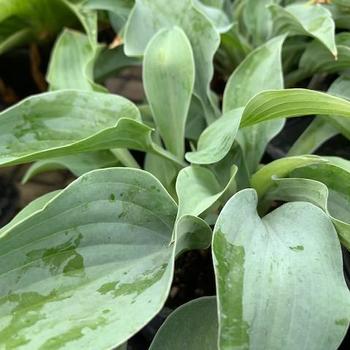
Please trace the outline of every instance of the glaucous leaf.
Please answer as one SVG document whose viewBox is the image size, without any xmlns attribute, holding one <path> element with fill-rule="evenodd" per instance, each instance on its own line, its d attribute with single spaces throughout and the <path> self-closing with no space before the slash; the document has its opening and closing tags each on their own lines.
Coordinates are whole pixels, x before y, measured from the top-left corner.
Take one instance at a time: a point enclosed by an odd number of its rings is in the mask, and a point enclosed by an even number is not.
<svg viewBox="0 0 350 350">
<path fill-rule="evenodd" d="M 270 37 L 272 33 L 273 24 L 270 12 L 267 5 L 278 2 L 278 0 L 262 0 L 258 1 L 252 0 L 247 0 L 242 4 L 244 4 L 243 11 L 243 17 L 244 23 L 251 40 L 254 44 L 254 45 L 258 46 L 266 42 Z"/>
<path fill-rule="evenodd" d="M 186 160 L 194 164 L 211 164 L 219 161 L 225 157 L 230 150 L 235 139 L 238 131 L 243 110 L 242 108 L 236 108 L 225 113 L 202 132 L 199 138 L 196 151 L 188 152 L 186 154 Z"/>
<path fill-rule="evenodd" d="M 337 48 L 335 42 L 335 25 L 331 13 L 327 8 L 317 4 L 306 3 L 298 3 L 289 5 L 284 8 L 276 4 L 273 4 L 269 6 L 273 19 L 275 31 L 279 33 L 284 32 L 294 35 L 306 35 L 318 39 L 336 58 L 337 54 Z"/>
<path fill-rule="evenodd" d="M 220 215 L 214 229 L 213 250 L 217 289 L 219 320 L 219 349 L 280 350 L 293 350 L 297 349 L 320 350 L 337 349 L 349 326 L 350 302 L 350 294 L 343 277 L 341 249 L 335 230 L 328 216 L 320 209 L 309 203 L 298 202 L 285 204 L 261 219 L 256 211 L 257 196 L 254 190 L 246 189 L 233 196 L 225 206 Z"/>
<path fill-rule="evenodd" d="M 182 158 L 184 154 L 184 141 L 186 121 L 194 85 L 195 71 L 193 55 L 191 45 L 184 32 L 178 26 L 171 29 L 164 29 L 158 32 L 150 41 L 145 51 L 143 65 L 143 79 L 145 91 L 156 125 L 167 149 L 179 158 Z"/>
<path fill-rule="evenodd" d="M 339 132 L 335 127 L 331 125 L 329 120 L 326 120 L 320 117 L 316 117 L 298 138 L 288 152 L 288 156 L 294 156 L 312 153 L 316 150 L 325 142 L 331 138 L 339 133 Z"/>
<path fill-rule="evenodd" d="M 124 168 L 116 168 L 95 171 L 82 176 L 52 199 L 40 210 L 8 229 L 1 237 L 0 254 L 2 281 L 0 289 L 0 348 L 43 349 L 110 349 L 122 344 L 157 314 L 165 302 L 172 280 L 175 244 L 171 244 L 176 212 L 176 204 L 157 180 L 151 175 L 143 171 Z"/>
<path fill-rule="evenodd" d="M 49 171 L 53 171 L 63 169 L 67 169 L 71 172 L 77 177 L 83 175 L 83 174 L 96 169 L 117 165 L 118 161 L 114 155 L 110 151 L 104 150 L 105 151 L 100 151 L 85 153 L 75 154 L 54 158 L 40 160 L 32 164 L 28 169 L 22 179 L 22 183 L 25 183 L 37 175 Z"/>
<path fill-rule="evenodd" d="M 153 143 L 150 136 L 151 129 L 141 122 L 139 111 L 136 106 L 125 98 L 115 95 L 101 93 L 72 90 L 60 90 L 60 91 L 41 94 L 27 98 L 16 105 L 0 113 L 0 118 L 2 125 L 0 132 L 0 165 L 6 165 L 23 163 L 41 159 L 64 156 L 71 154 L 114 148 L 121 148 L 126 147 L 141 150 L 148 150 L 167 157 L 170 159 L 175 158 Z"/>
<path fill-rule="evenodd" d="M 281 91 L 276 90 L 264 91 L 260 93 L 251 99 L 244 110 L 241 123 L 241 127 L 247 127 L 261 122 L 278 118 L 303 116 L 317 114 L 322 114 L 326 116 L 334 115 L 350 118 L 350 102 L 340 98 L 333 96 L 329 94 L 307 89 L 286 89 Z"/>
<path fill-rule="evenodd" d="M 179 307 L 168 317 L 155 336 L 149 350 L 182 350 L 186 349 L 191 350 L 213 350 L 217 348 L 217 310 L 215 297 L 203 297 L 191 301 Z"/>
<path fill-rule="evenodd" d="M 228 191 L 231 191 L 235 185 L 234 179 L 237 168 L 234 171 L 230 180 L 223 189 L 213 173 L 210 169 L 194 165 L 181 169 L 177 178 L 176 185 L 176 190 L 178 197 L 179 208 L 178 217 L 185 215 L 189 215 L 198 216 L 213 205 L 222 196 Z"/>
<path fill-rule="evenodd" d="M 305 155 L 303 156 L 298 156 L 281 158 L 269 163 L 258 170 L 251 178 L 251 184 L 258 194 L 259 198 L 263 197 L 266 192 L 273 184 L 273 177 L 285 177 L 296 168 L 307 165 L 320 163 L 327 162 L 327 160 L 318 156 L 314 155 Z"/>
<path fill-rule="evenodd" d="M 316 40 L 308 44 L 304 52 L 301 57 L 299 65 L 299 70 L 304 71 L 304 75 L 307 77 L 313 74 L 318 73 L 332 73 L 339 72 L 347 70 L 350 64 L 350 34 L 346 32 L 337 34 L 335 38 L 337 46 L 337 59 L 335 60 L 334 56 L 320 43 Z"/>
<path fill-rule="evenodd" d="M 209 85 L 213 75 L 213 57 L 220 43 L 220 37 L 212 22 L 200 11 L 194 6 L 192 0 L 176 0 L 170 7 L 168 0 L 138 0 L 132 10 L 125 28 L 125 51 L 128 56 L 139 56 L 143 54 L 150 39 L 162 28 L 172 28 L 176 26 L 180 27 L 186 34 L 191 44 L 193 52 L 195 64 L 195 80 L 194 93 L 200 100 L 205 113 L 207 122 L 213 122 L 216 118 L 217 111 L 211 99 L 211 95 Z"/>
<path fill-rule="evenodd" d="M 105 91 L 107 90 L 103 87 L 93 82 L 93 78 L 94 63 L 102 47 L 94 45 L 92 45 L 88 37 L 82 33 L 65 29 L 56 42 L 52 52 L 47 75 L 47 80 L 50 85 L 50 90 L 71 89 L 90 91 Z"/>
<path fill-rule="evenodd" d="M 285 39 L 285 34 L 272 39 L 249 54 L 233 73 L 229 79 L 225 88 L 223 103 L 223 108 L 224 112 L 235 108 L 246 106 L 249 100 L 258 93 L 264 90 L 275 89 L 283 89 L 283 79 L 281 57 L 282 46 Z M 245 157 L 249 172 L 251 173 L 255 171 L 265 150 L 267 144 L 282 128 L 284 124 L 284 120 L 270 121 L 265 123 L 252 126 L 248 128 L 242 129 L 238 132 L 237 141 L 241 147 Z"/>
</svg>

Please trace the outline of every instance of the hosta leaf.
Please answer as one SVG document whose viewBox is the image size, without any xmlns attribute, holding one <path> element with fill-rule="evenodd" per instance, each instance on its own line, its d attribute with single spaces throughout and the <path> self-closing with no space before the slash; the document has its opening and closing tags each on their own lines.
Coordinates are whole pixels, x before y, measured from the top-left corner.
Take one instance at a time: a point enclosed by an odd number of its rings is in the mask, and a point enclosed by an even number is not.
<svg viewBox="0 0 350 350">
<path fill-rule="evenodd" d="M 186 349 L 197 350 L 213 350 L 217 348 L 217 318 L 216 297 L 204 297 L 196 299 L 185 304 L 176 309 L 166 320 L 157 333 L 150 347 L 150 350 L 182 350 Z"/>
<path fill-rule="evenodd" d="M 335 127 L 331 125 L 329 121 L 319 117 L 316 117 L 304 131 L 296 141 L 291 148 L 288 153 L 289 156 L 293 156 L 312 153 L 316 150 L 325 142 L 331 138 L 339 133 Z"/>
<path fill-rule="evenodd" d="M 50 85 L 50 90 L 69 89 L 74 89 L 90 91 L 107 91 L 104 87 L 98 85 L 93 82 L 93 73 L 94 63 L 99 53 L 101 48 L 95 45 L 91 45 L 89 38 L 85 34 L 70 30 L 65 30 L 58 39 L 52 52 L 47 76 L 47 80 Z"/>
<path fill-rule="evenodd" d="M 234 179 L 237 168 L 235 169 L 229 182 L 224 189 L 222 187 L 211 170 L 203 167 L 193 165 L 185 168 L 180 171 L 176 183 L 176 190 L 179 201 L 179 208 L 178 217 L 189 214 L 191 215 L 198 216 L 213 205 L 222 196 L 228 191 L 232 190 L 235 184 Z"/>
<path fill-rule="evenodd" d="M 85 153 L 76 154 L 54 158 L 40 160 L 31 165 L 26 172 L 22 180 L 22 183 L 26 183 L 33 177 L 44 172 L 63 169 L 67 169 L 71 172 L 78 177 L 88 172 L 96 169 L 103 168 L 115 165 L 119 162 L 114 155 L 110 151 L 104 150 L 106 151 L 101 151 Z"/>
<path fill-rule="evenodd" d="M 223 103 L 223 110 L 227 111 L 231 109 L 246 106 L 249 100 L 258 93 L 264 90 L 275 89 L 283 89 L 283 79 L 281 57 L 282 46 L 286 37 L 284 35 L 275 38 L 251 52 L 232 74 L 225 88 Z M 265 150 L 267 144 L 282 128 L 284 124 L 284 120 L 277 120 L 257 125 L 238 131 L 237 140 L 243 151 L 245 157 L 249 172 L 254 172 L 258 165 Z"/>
<path fill-rule="evenodd" d="M 327 160 L 317 156 L 311 155 L 306 155 L 304 156 L 298 156 L 281 158 L 274 161 L 264 166 L 257 171 L 251 178 L 251 184 L 257 192 L 258 196 L 262 197 L 266 192 L 273 184 L 273 177 L 284 177 L 286 176 L 295 169 L 299 167 L 314 164 L 327 162 Z"/>
<path fill-rule="evenodd" d="M 97 37 L 98 33 L 97 22 L 97 11 L 91 10 L 85 6 L 85 0 L 60 0 L 67 5 L 76 16 L 85 30 L 89 38 L 91 45 L 97 45 Z"/>
<path fill-rule="evenodd" d="M 335 42 L 335 25 L 331 13 L 327 8 L 317 4 L 304 3 L 290 5 L 284 8 L 276 4 L 272 4 L 269 8 L 273 18 L 275 30 L 278 32 L 288 32 L 293 35 L 306 35 L 317 39 L 335 56 L 337 56 L 337 50 Z"/>
<path fill-rule="evenodd" d="M 4 234 L 11 228 L 35 213 L 35 212 L 39 211 L 53 198 L 58 195 L 61 191 L 62 190 L 55 190 L 57 191 L 50 192 L 41 196 L 37 198 L 31 202 L 18 213 L 11 221 L 11 222 L 1 228 L 0 229 L 0 237 Z"/>
<path fill-rule="evenodd" d="M 186 153 L 186 159 L 192 163 L 199 164 L 209 164 L 217 162 L 224 158 L 229 151 L 236 137 L 237 132 L 242 112 L 240 108 L 245 106 L 252 97 L 263 90 L 283 88 L 283 81 L 281 61 L 281 51 L 285 36 L 281 36 L 271 40 L 265 44 L 251 52 L 232 74 L 227 83 L 224 94 L 223 105 L 223 110 L 224 114 L 206 129 L 200 136 L 198 143 L 197 151 Z M 257 165 L 264 151 L 267 142 L 280 130 L 283 125 L 283 121 L 273 121 L 244 130 L 241 130 L 237 139 L 241 146 L 252 169 Z"/>
<path fill-rule="evenodd" d="M 142 124 L 138 109 L 129 101 L 119 96 L 101 93 L 70 90 L 62 90 L 33 96 L 6 110 L 0 114 L 2 126 L 0 133 L 0 165 L 17 164 L 41 159 L 64 156 L 69 154 L 124 147 L 142 150 L 152 150 L 156 153 L 164 155 L 167 153 L 156 145 L 152 144 L 150 136 L 151 129 L 147 126 Z"/>
<path fill-rule="evenodd" d="M 143 78 L 146 95 L 152 111 L 153 116 L 161 136 L 167 149 L 181 159 L 184 154 L 184 141 L 186 120 L 193 90 L 195 69 L 191 45 L 183 31 L 177 27 L 173 27 L 175 28 L 162 30 L 154 36 L 147 46 L 144 57 L 143 68 Z"/>
<path fill-rule="evenodd" d="M 94 68 L 94 76 L 96 81 L 102 81 L 106 78 L 117 73 L 121 70 L 128 67 L 133 66 L 139 66 L 142 62 L 140 58 L 131 57 L 127 57 L 124 52 L 123 45 L 121 45 L 113 49 L 106 49 L 101 52 L 97 58 Z"/>
<path fill-rule="evenodd" d="M 206 16 L 193 5 L 192 0 L 176 0 L 170 7 L 168 0 L 137 0 L 135 6 L 132 10 L 125 29 L 125 51 L 127 55 L 134 56 L 139 56 L 143 54 L 150 39 L 162 28 L 172 28 L 176 26 L 180 27 L 186 34 L 192 46 L 196 70 L 194 91 L 200 100 L 208 122 L 214 121 L 216 112 L 211 99 L 211 94 L 209 90 L 209 84 L 212 78 L 213 72 L 213 58 L 220 42 L 220 37 L 213 24 Z"/>
<path fill-rule="evenodd" d="M 311 42 L 306 48 L 300 60 L 299 69 L 305 72 L 305 77 L 310 76 L 315 73 L 333 73 L 341 71 L 347 70 L 350 64 L 350 37 L 349 33 L 341 33 L 336 35 L 336 41 L 338 54 L 337 56 L 337 60 L 335 60 L 333 55 L 320 43 L 316 41 Z"/>
<path fill-rule="evenodd" d="M 216 274 L 219 316 L 219 349 L 280 350 L 306 349 L 311 350 L 335 350 L 339 345 L 349 325 L 350 303 L 350 295 L 344 280 L 340 245 L 334 228 L 328 216 L 315 206 L 309 203 L 287 203 L 261 219 L 256 212 L 257 196 L 254 190 L 246 189 L 233 196 L 223 209 L 215 226 L 213 243 L 214 265 Z"/>
<path fill-rule="evenodd" d="M 226 32 L 231 28 L 232 24 L 228 17 L 222 8 L 219 8 L 215 6 L 206 4 L 200 0 L 193 0 L 194 5 L 208 17 L 212 22 L 215 26 L 216 30 L 220 33 L 224 33 Z"/>
<path fill-rule="evenodd" d="M 209 225 L 202 219 L 198 217 L 191 215 L 184 215 L 177 219 L 175 229 L 176 227 L 176 256 L 178 256 L 184 252 L 190 250 L 201 249 L 205 249 L 209 247 L 211 243 L 212 239 L 212 231 Z"/>
<path fill-rule="evenodd" d="M 240 123 L 243 110 L 241 107 L 227 112 L 206 128 L 199 137 L 198 143 L 196 151 L 186 153 L 186 159 L 193 164 L 210 164 L 215 163 L 223 159 L 230 150 L 235 139 Z"/>
<path fill-rule="evenodd" d="M 293 117 L 317 114 L 330 115 L 334 115 L 350 118 L 350 102 L 345 100 L 325 93 L 304 89 L 286 89 L 281 91 L 275 90 L 261 92 L 250 100 L 244 111 L 241 123 L 241 127 L 247 127 L 261 122 L 278 118 Z"/>
<path fill-rule="evenodd" d="M 244 0 L 243 17 L 245 26 L 251 39 L 255 45 L 260 45 L 267 41 L 270 37 L 272 33 L 273 24 L 270 12 L 267 5 L 278 2 L 278 0 L 261 0 L 257 2 L 254 0 Z"/>
<path fill-rule="evenodd" d="M 350 249 L 350 224 L 349 220 L 350 196 L 348 187 L 349 179 L 349 173 L 339 168 L 329 164 L 304 167 L 290 173 L 288 178 L 273 178 L 273 185 L 264 197 L 265 204 L 275 200 L 286 201 L 306 201 L 318 206 L 330 216 L 337 230 L 340 239 L 344 246 Z"/>
<path fill-rule="evenodd" d="M 140 170 L 117 168 L 95 171 L 85 175 L 76 181 L 46 204 L 41 210 L 11 228 L 1 237 L 0 252 L 2 282 L 0 290 L 0 347 L 22 349 L 109 349 L 122 344 L 159 312 L 165 302 L 172 278 L 175 244 L 170 244 L 176 213 L 176 205 L 160 184 L 152 175 Z"/>
<path fill-rule="evenodd" d="M 114 29 L 118 31 L 122 30 L 126 22 L 131 10 L 134 5 L 135 1 L 133 0 L 87 0 L 84 4 L 85 8 L 96 10 L 104 10 L 109 12 L 111 21 Z"/>
</svg>

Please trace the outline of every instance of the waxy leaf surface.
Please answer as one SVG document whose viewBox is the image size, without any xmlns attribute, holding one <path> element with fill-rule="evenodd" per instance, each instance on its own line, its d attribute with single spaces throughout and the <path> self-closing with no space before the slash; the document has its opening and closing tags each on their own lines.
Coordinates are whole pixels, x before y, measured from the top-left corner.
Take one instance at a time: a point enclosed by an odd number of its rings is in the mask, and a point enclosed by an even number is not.
<svg viewBox="0 0 350 350">
<path fill-rule="evenodd" d="M 2 234 L 0 240 L 0 272 L 2 282 L 0 288 L 0 349 L 110 349 L 122 344 L 140 329 L 160 311 L 167 297 L 172 279 L 175 244 L 171 242 L 177 208 L 175 203 L 158 181 L 151 175 L 143 171 L 125 168 L 116 168 L 93 171 L 81 177 L 49 201 L 40 209 L 9 227 Z"/>
<path fill-rule="evenodd" d="M 219 319 L 219 350 L 278 350 L 282 349 L 333 350 L 337 349 L 343 338 L 349 325 L 350 304 L 350 294 L 343 277 L 341 250 L 336 232 L 330 219 L 321 209 L 309 203 L 298 202 L 285 204 L 261 219 L 256 211 L 257 196 L 254 190 L 246 189 L 233 196 L 223 209 L 216 224 L 214 232 L 213 249 L 217 288 Z"/>
</svg>

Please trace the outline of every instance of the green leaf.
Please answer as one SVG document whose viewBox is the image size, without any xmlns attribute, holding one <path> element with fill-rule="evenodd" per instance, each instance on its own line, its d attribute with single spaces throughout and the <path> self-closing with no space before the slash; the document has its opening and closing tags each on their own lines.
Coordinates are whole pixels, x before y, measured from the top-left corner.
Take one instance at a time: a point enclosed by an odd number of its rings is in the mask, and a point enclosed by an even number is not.
<svg viewBox="0 0 350 350">
<path fill-rule="evenodd" d="M 191 215 L 183 215 L 177 220 L 175 228 L 176 230 L 176 256 L 180 255 L 184 252 L 189 250 L 202 249 L 206 249 L 210 246 L 212 239 L 212 231 L 209 225 L 202 219 L 198 217 Z"/>
<path fill-rule="evenodd" d="M 124 147 L 153 152 L 171 159 L 176 159 L 152 142 L 150 135 L 152 129 L 141 123 L 141 118 L 138 110 L 134 104 L 124 98 L 114 95 L 101 93 L 70 90 L 62 90 L 56 92 L 46 93 L 34 96 L 24 100 L 18 104 L 0 113 L 2 127 L 0 131 L 0 165 L 6 165 L 23 163 L 41 159 L 65 156 L 71 154 Z"/>
<path fill-rule="evenodd" d="M 83 176 L 49 201 L 40 211 L 13 226 L 1 237 L 0 254 L 2 281 L 0 292 L 0 347 L 7 348 L 75 349 L 84 348 L 110 349 L 122 344 L 157 314 L 166 300 L 172 280 L 175 244 L 170 245 L 177 206 L 158 181 L 151 175 L 143 171 L 123 168 L 94 171 Z"/>
<path fill-rule="evenodd" d="M 273 201 L 298 201 L 309 202 L 319 207 L 329 215 L 338 233 L 340 240 L 346 248 L 350 250 L 350 223 L 348 219 L 348 215 L 350 203 L 350 195 L 347 186 L 349 179 L 349 173 L 339 168 L 329 164 L 308 167 L 298 169 L 290 174 L 288 178 L 273 178 L 273 185 L 264 197 L 264 207 Z M 316 174 L 316 170 L 321 175 Z"/>
<path fill-rule="evenodd" d="M 337 129 L 333 126 L 326 120 L 319 117 L 316 117 L 298 138 L 288 152 L 288 156 L 294 156 L 312 153 L 316 150 L 325 142 L 339 133 Z"/>
<path fill-rule="evenodd" d="M 261 219 L 256 212 L 257 196 L 254 190 L 246 189 L 233 196 L 223 209 L 214 229 L 213 251 L 217 288 L 219 319 L 219 350 L 247 349 L 292 350 L 299 349 L 322 350 L 337 349 L 349 326 L 350 302 L 350 294 L 343 277 L 341 249 L 335 230 L 328 216 L 315 206 L 309 203 L 287 203 Z"/>
<path fill-rule="evenodd" d="M 264 166 L 255 173 L 251 178 L 251 184 L 253 188 L 257 191 L 259 198 L 263 197 L 266 192 L 273 184 L 273 177 L 285 177 L 296 168 L 312 164 L 327 162 L 327 160 L 318 156 L 312 155 L 306 155 L 304 156 L 287 157 L 278 159 Z"/>
<path fill-rule="evenodd" d="M 179 158 L 182 158 L 184 154 L 184 141 L 186 121 L 194 85 L 195 71 L 193 55 L 191 45 L 183 31 L 177 27 L 170 29 L 164 29 L 158 32 L 150 41 L 145 51 L 143 66 L 143 77 L 145 92 L 152 111 L 153 116 L 161 136 L 167 149 Z"/>
<path fill-rule="evenodd" d="M 311 42 L 306 48 L 300 60 L 299 69 L 305 72 L 306 77 L 311 76 L 316 73 L 333 73 L 341 71 L 347 70 L 350 64 L 350 33 L 341 33 L 336 35 L 337 53 L 338 51 L 337 59 L 335 60 L 333 55 L 320 43 L 316 41 Z"/>
<path fill-rule="evenodd" d="M 267 5 L 278 2 L 278 0 L 261 0 L 259 1 L 251 0 L 244 1 L 243 16 L 244 23 L 251 40 L 256 46 L 260 45 L 267 41 L 271 37 L 273 26 L 271 15 Z"/>
<path fill-rule="evenodd" d="M 186 34 L 191 44 L 196 68 L 194 93 L 200 100 L 205 113 L 207 122 L 213 122 L 216 118 L 217 111 L 211 100 L 211 93 L 209 87 L 213 74 L 213 58 L 220 42 L 220 37 L 213 24 L 205 15 L 194 6 L 192 0 L 179 0 L 174 2 L 169 6 L 168 0 L 138 0 L 131 12 L 125 30 L 125 51 L 128 56 L 138 56 L 143 55 L 148 43 L 155 34 L 162 28 L 172 28 L 176 26 L 180 27 Z"/>
<path fill-rule="evenodd" d="M 102 47 L 91 45 L 89 38 L 82 33 L 70 30 L 65 30 L 59 37 L 56 42 L 52 52 L 47 75 L 47 80 L 50 85 L 50 90 L 69 89 L 73 89 L 89 91 L 106 91 L 105 88 L 94 83 L 93 78 L 93 71 L 94 63 Z"/>
<path fill-rule="evenodd" d="M 101 52 L 97 58 L 94 68 L 94 76 L 96 81 L 102 81 L 112 75 L 117 74 L 121 70 L 128 67 L 134 66 L 138 66 L 142 63 L 141 59 L 132 57 L 128 57 L 125 55 L 123 45 L 117 47 L 112 49 L 106 49 Z"/>
<path fill-rule="evenodd" d="M 212 350 L 217 348 L 217 318 L 216 297 L 203 297 L 191 301 L 179 307 L 168 317 L 155 336 L 149 350 L 182 350 L 186 349 L 191 350 Z"/>
<path fill-rule="evenodd" d="M 330 115 L 334 115 L 350 118 L 350 102 L 345 100 L 325 93 L 304 89 L 286 89 L 280 91 L 276 90 L 264 91 L 252 98 L 247 105 L 242 116 L 241 127 L 247 127 L 265 121 L 279 118 L 303 116 L 317 114 Z"/>
<path fill-rule="evenodd" d="M 76 16 L 79 20 L 84 29 L 88 36 L 91 44 L 93 46 L 97 45 L 98 39 L 97 37 L 98 35 L 97 11 L 91 10 L 85 6 L 85 0 L 61 0 Z"/>
<path fill-rule="evenodd" d="M 273 18 L 275 30 L 280 33 L 283 32 L 288 32 L 292 35 L 305 35 L 310 36 L 318 40 L 336 57 L 337 55 L 337 48 L 335 42 L 335 25 L 331 13 L 327 8 L 317 4 L 304 3 L 303 3 L 289 5 L 284 8 L 276 4 L 272 4 L 269 8 Z"/>
<path fill-rule="evenodd" d="M 119 162 L 114 155 L 110 151 L 104 150 L 106 151 L 101 151 L 76 154 L 42 160 L 40 160 L 31 165 L 26 172 L 22 180 L 22 183 L 26 183 L 32 178 L 39 174 L 49 171 L 53 171 L 63 169 L 67 169 L 71 172 L 77 177 L 83 175 L 83 174 L 96 169 L 103 168 L 115 165 Z"/>
<path fill-rule="evenodd" d="M 226 193 L 232 191 L 234 184 L 234 179 L 237 168 L 234 170 L 230 180 L 223 189 L 211 170 L 198 166 L 190 166 L 180 170 L 176 183 L 176 190 L 179 201 L 179 206 L 178 217 L 189 214 L 194 216 L 198 216 L 208 209 Z"/>
<path fill-rule="evenodd" d="M 35 199 L 31 202 L 18 213 L 11 221 L 11 222 L 4 226 L 0 229 L 0 237 L 7 232 L 11 228 L 35 213 L 43 209 L 44 206 L 53 198 L 58 195 L 61 191 L 62 190 L 55 190 L 57 191 L 50 192 L 39 197 Z"/>
<path fill-rule="evenodd" d="M 216 30 L 220 33 L 224 33 L 228 31 L 232 26 L 232 23 L 226 14 L 223 9 L 215 6 L 206 4 L 204 3 L 200 0 L 193 0 L 194 6 L 199 10 L 205 14 L 212 22 L 215 26 Z"/>
<path fill-rule="evenodd" d="M 186 160 L 194 164 L 210 164 L 218 162 L 225 157 L 230 150 L 235 139 L 240 123 L 243 110 L 241 107 L 227 112 L 206 128 L 201 134 L 198 141 L 197 150 L 195 151 L 186 153 Z"/>
<path fill-rule="evenodd" d="M 244 107 L 252 97 L 264 90 L 275 89 L 283 89 L 283 79 L 281 57 L 282 46 L 285 39 L 285 34 L 271 40 L 259 47 L 249 54 L 233 73 L 229 79 L 225 89 L 223 101 L 223 108 L 224 112 L 234 108 Z M 255 171 L 265 150 L 267 144 L 282 128 L 284 124 L 284 120 L 278 120 L 256 125 L 238 131 L 237 140 L 243 151 L 250 174 Z"/>
<path fill-rule="evenodd" d="M 88 0 L 84 2 L 84 7 L 89 9 L 96 10 L 104 10 L 109 12 L 110 18 L 113 16 L 112 24 L 116 24 L 115 30 L 120 31 L 124 28 L 128 17 L 133 6 L 134 6 L 135 0 Z"/>
</svg>

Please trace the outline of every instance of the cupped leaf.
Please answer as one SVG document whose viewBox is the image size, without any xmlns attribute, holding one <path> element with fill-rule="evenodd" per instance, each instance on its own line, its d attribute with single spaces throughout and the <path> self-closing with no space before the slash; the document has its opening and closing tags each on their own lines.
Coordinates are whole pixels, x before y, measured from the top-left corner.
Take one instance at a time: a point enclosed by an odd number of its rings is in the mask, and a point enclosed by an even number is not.
<svg viewBox="0 0 350 350">
<path fill-rule="evenodd" d="M 299 171 L 293 172 L 286 178 L 273 178 L 273 185 L 265 195 L 263 204 L 267 209 L 267 205 L 273 201 L 298 201 L 309 202 L 319 207 L 329 215 L 338 233 L 340 240 L 345 247 L 350 250 L 350 223 L 348 218 L 350 199 L 349 191 L 346 183 L 338 183 L 335 187 L 330 178 L 325 178 L 329 181 L 324 182 L 312 179 L 312 175 L 308 179 L 308 171 L 302 168 L 301 174 Z M 342 176 L 341 170 L 334 168 L 332 174 L 335 181 L 343 181 L 344 179 L 349 182 L 349 172 L 346 176 Z M 317 170 L 322 172 L 322 166 Z M 331 172 L 327 171 L 325 175 L 329 175 Z M 319 180 L 326 176 L 322 175 Z M 300 174 L 300 177 L 294 177 Z"/>
<path fill-rule="evenodd" d="M 184 252 L 190 250 L 202 249 L 206 249 L 210 246 L 212 239 L 212 231 L 209 225 L 202 219 L 198 217 L 191 215 L 182 215 L 177 221 L 175 226 L 176 232 L 176 256 L 178 256 Z"/>
<path fill-rule="evenodd" d="M 161 28 L 170 28 L 177 26 L 181 28 L 187 36 L 192 46 L 196 71 L 194 92 L 199 99 L 204 110 L 207 122 L 215 121 L 217 112 L 211 100 L 211 93 L 209 87 L 213 74 L 213 58 L 220 42 L 220 37 L 212 22 L 200 11 L 194 6 L 192 0 L 176 0 L 170 7 L 168 0 L 137 0 L 131 12 L 125 30 L 125 51 L 128 56 L 139 56 L 143 54 L 149 41 Z"/>
<path fill-rule="evenodd" d="M 316 91 L 304 89 L 286 89 L 280 91 L 276 90 L 264 91 L 253 97 L 249 102 L 244 110 L 241 123 L 241 127 L 247 127 L 261 122 L 279 118 L 304 116 L 316 114 L 331 115 L 350 118 L 350 102 L 340 98 L 324 93 Z"/>
<path fill-rule="evenodd" d="M 189 214 L 189 215 L 198 216 L 208 209 L 228 191 L 231 192 L 235 185 L 234 179 L 237 169 L 234 170 L 230 180 L 223 189 L 211 170 L 203 167 L 192 165 L 181 170 L 177 178 L 176 185 L 176 190 L 179 201 L 179 206 L 178 217 Z"/>
<path fill-rule="evenodd" d="M 318 156 L 312 155 L 306 155 L 304 156 L 298 156 L 281 158 L 274 161 L 264 166 L 255 173 L 251 178 L 251 183 L 252 187 L 256 190 L 260 199 L 273 184 L 273 177 L 285 177 L 295 169 L 299 167 L 314 164 L 327 162 L 327 160 Z"/>
<path fill-rule="evenodd" d="M 299 202 L 286 204 L 261 219 L 256 212 L 257 196 L 254 190 L 246 189 L 233 196 L 223 209 L 215 226 L 213 244 L 214 265 L 216 274 L 219 320 L 219 350 L 250 349 L 292 350 L 299 349 L 322 350 L 337 349 L 349 326 L 350 302 L 350 295 L 343 276 L 340 244 L 331 221 L 324 212 L 312 204 Z"/>
<path fill-rule="evenodd" d="M 106 91 L 105 88 L 94 83 L 93 71 L 94 63 L 102 47 L 92 45 L 88 37 L 81 33 L 70 30 L 65 30 L 58 39 L 52 52 L 48 70 L 47 79 L 50 85 L 50 90 L 69 89 L 75 89 L 89 91 Z"/>
<path fill-rule="evenodd" d="M 185 304 L 176 309 L 166 320 L 157 333 L 150 347 L 150 350 L 182 350 L 186 349 L 197 350 L 212 350 L 217 348 L 217 318 L 216 297 L 204 297 L 196 299 Z"/>
<path fill-rule="evenodd" d="M 199 137 L 198 143 L 196 151 L 188 152 L 186 154 L 186 160 L 194 164 L 210 164 L 218 162 L 225 157 L 230 150 L 237 134 L 241 120 L 243 110 L 241 107 L 227 112 L 206 128 Z"/>
<path fill-rule="evenodd" d="M 41 159 L 64 156 L 71 154 L 114 148 L 121 148 L 126 147 L 141 150 L 148 150 L 167 157 L 175 158 L 156 145 L 153 145 L 150 135 L 151 129 L 142 123 L 139 111 L 133 103 L 119 96 L 101 93 L 70 90 L 62 90 L 60 91 L 35 95 L 0 113 L 0 118 L 2 125 L 0 132 L 0 165 L 17 164 Z"/>
<path fill-rule="evenodd" d="M 1 237 L 0 254 L 2 282 L 0 290 L 0 348 L 43 349 L 110 349 L 123 343 L 158 313 L 166 299 L 172 278 L 175 244 L 170 244 L 176 215 L 176 205 L 158 181 L 151 175 L 143 171 L 123 168 L 116 168 L 96 171 L 84 175 L 48 202 L 42 209 L 8 229 Z"/>
<path fill-rule="evenodd" d="M 153 116 L 161 136 L 167 149 L 179 158 L 182 158 L 184 154 L 184 142 L 186 121 L 194 85 L 195 71 L 193 55 L 191 45 L 184 32 L 178 26 L 171 29 L 165 29 L 156 34 L 149 43 L 144 54 L 143 71 L 143 78 L 146 95 L 152 111 Z"/>
<path fill-rule="evenodd" d="M 37 161 L 29 167 L 22 179 L 22 183 L 26 183 L 32 178 L 39 174 L 49 171 L 53 171 L 63 169 L 67 169 L 71 172 L 77 177 L 83 175 L 83 174 L 96 169 L 117 165 L 118 161 L 114 155 L 110 151 L 104 150 L 106 151 L 101 151 L 85 153 L 81 153 L 76 155 L 71 155 Z"/>
<path fill-rule="evenodd" d="M 278 32 L 288 32 L 293 35 L 306 35 L 317 39 L 335 56 L 337 56 L 337 50 L 335 42 L 335 25 L 330 11 L 325 7 L 318 4 L 304 3 L 294 4 L 287 6 L 284 8 L 276 4 L 272 4 L 269 8 L 273 18 L 275 30 Z"/>
</svg>

